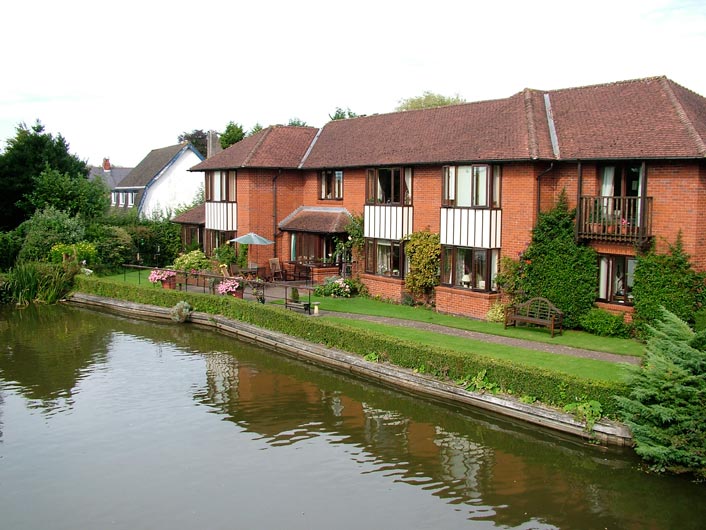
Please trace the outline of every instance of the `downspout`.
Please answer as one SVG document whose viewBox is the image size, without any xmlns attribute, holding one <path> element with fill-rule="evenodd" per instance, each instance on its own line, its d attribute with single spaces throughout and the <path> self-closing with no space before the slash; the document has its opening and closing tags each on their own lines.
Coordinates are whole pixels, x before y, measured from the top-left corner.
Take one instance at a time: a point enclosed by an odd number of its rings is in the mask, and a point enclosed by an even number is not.
<svg viewBox="0 0 706 530">
<path fill-rule="evenodd" d="M 272 240 L 274 241 L 274 257 L 278 257 L 277 246 L 277 237 L 276 239 L 277 231 L 277 182 L 278 178 L 283 170 L 279 169 L 272 179 L 273 185 L 273 236 Z"/>
<path fill-rule="evenodd" d="M 583 182 L 582 167 L 582 163 L 579 159 L 577 163 L 577 201 L 575 229 L 575 240 L 578 241 L 579 237 L 579 227 L 583 229 L 586 219 L 582 197 Z"/>
</svg>

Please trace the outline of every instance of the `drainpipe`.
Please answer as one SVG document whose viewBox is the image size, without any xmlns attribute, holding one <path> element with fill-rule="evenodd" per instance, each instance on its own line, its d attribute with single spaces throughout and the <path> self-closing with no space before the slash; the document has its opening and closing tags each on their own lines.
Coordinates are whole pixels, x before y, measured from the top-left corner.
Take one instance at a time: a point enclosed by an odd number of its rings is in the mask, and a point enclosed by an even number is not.
<svg viewBox="0 0 706 530">
<path fill-rule="evenodd" d="M 277 241 L 276 237 L 277 233 L 277 182 L 278 178 L 281 174 L 282 169 L 279 169 L 272 179 L 273 187 L 273 231 L 274 251 L 274 257 L 278 257 L 277 246 Z"/>
<path fill-rule="evenodd" d="M 537 216 L 541 211 L 541 205 L 540 201 L 541 197 L 540 190 L 540 181 L 541 177 L 553 170 L 554 166 L 554 162 L 551 162 L 548 168 L 542 172 L 536 177 L 537 179 L 536 202 Z"/>
</svg>

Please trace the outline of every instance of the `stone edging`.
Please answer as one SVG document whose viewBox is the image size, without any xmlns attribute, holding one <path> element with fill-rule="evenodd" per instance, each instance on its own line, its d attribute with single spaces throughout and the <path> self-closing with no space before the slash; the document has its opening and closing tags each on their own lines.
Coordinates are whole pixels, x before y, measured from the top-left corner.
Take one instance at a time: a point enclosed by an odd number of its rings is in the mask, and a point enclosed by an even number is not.
<svg viewBox="0 0 706 530">
<path fill-rule="evenodd" d="M 583 423 L 579 422 L 571 415 L 555 410 L 535 405 L 526 404 L 510 398 L 467 391 L 455 385 L 441 381 L 389 364 L 369 362 L 358 356 L 241 322 L 202 312 L 194 312 L 191 316 L 191 323 L 212 328 L 248 341 L 257 343 L 284 354 L 394 387 L 449 403 L 465 405 L 491 411 L 498 414 L 583 438 L 590 438 Z M 88 307 L 98 307 L 133 316 L 150 319 L 171 320 L 170 308 L 135 303 L 77 292 L 72 294 L 68 301 L 73 304 Z M 629 429 L 621 424 L 603 419 L 594 425 L 592 436 L 602 444 L 623 446 L 633 444 Z"/>
</svg>

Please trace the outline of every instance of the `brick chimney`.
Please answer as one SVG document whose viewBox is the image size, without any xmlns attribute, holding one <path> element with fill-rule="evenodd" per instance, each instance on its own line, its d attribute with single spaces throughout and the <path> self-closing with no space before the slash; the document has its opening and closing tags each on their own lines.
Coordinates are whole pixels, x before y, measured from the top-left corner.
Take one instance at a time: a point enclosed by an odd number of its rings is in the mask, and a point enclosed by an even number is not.
<svg viewBox="0 0 706 530">
<path fill-rule="evenodd" d="M 104 158 L 103 161 L 103 170 L 104 172 L 108 172 L 111 171 L 111 165 L 109 159 L 110 158 Z"/>
</svg>

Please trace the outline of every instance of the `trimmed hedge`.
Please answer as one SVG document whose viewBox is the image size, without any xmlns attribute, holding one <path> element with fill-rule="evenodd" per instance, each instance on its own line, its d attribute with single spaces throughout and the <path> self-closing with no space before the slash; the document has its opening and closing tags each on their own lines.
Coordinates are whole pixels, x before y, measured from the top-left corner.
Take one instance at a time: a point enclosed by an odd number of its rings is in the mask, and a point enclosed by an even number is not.
<svg viewBox="0 0 706 530">
<path fill-rule="evenodd" d="M 528 367 L 436 347 L 422 346 L 412 341 L 400 340 L 369 331 L 349 328 L 343 334 L 340 327 L 335 324 L 296 313 L 274 305 L 262 305 L 230 297 L 163 289 L 102 280 L 97 277 L 76 277 L 75 290 L 95 295 L 170 308 L 180 301 L 187 301 L 195 311 L 219 315 L 362 356 L 373 354 L 378 358 L 404 368 L 417 369 L 441 378 L 455 380 L 467 380 L 485 369 L 487 381 L 497 384 L 504 392 L 519 396 L 532 396 L 544 403 L 559 407 L 572 403 L 594 400 L 601 402 L 605 416 L 615 417 L 617 412 L 615 395 L 628 395 L 627 386 L 602 382 L 585 380 L 546 370 Z"/>
</svg>

